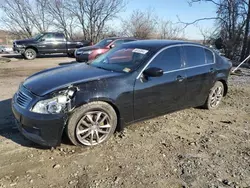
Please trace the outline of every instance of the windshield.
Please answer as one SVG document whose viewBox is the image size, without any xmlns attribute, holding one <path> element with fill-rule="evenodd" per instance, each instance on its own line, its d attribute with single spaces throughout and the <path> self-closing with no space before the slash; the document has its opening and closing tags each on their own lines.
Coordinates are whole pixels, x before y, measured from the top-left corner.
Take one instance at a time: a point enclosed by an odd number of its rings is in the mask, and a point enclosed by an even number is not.
<svg viewBox="0 0 250 188">
<path fill-rule="evenodd" d="M 113 41 L 115 40 L 113 39 L 106 39 L 102 40 L 98 43 L 95 45 L 102 47 L 106 47 L 108 45 Z"/>
<path fill-rule="evenodd" d="M 44 34 L 38 34 L 33 37 L 35 40 L 39 40 L 40 38 L 44 36 Z"/>
<path fill-rule="evenodd" d="M 135 70 L 144 62 L 149 58 L 151 53 L 148 49 L 144 49 L 131 47 L 117 47 L 119 48 L 115 48 L 104 54 L 99 57 L 91 62 L 91 65 L 100 68 L 112 71 L 119 72 L 124 72 L 128 73 L 133 71 Z"/>
</svg>

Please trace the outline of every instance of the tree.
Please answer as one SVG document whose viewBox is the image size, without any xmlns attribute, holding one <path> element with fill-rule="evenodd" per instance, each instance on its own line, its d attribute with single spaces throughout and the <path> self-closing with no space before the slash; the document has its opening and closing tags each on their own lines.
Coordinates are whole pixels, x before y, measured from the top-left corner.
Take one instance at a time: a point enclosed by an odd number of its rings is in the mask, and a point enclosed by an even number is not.
<svg viewBox="0 0 250 188">
<path fill-rule="evenodd" d="M 184 32 L 184 31 L 180 26 L 175 24 L 170 21 L 162 20 L 159 24 L 158 34 L 160 39 L 176 39 L 183 38 Z"/>
<path fill-rule="evenodd" d="M 73 1 L 68 1 L 68 5 L 67 6 L 69 11 L 76 17 L 78 26 L 80 27 L 84 35 L 85 40 L 98 41 L 102 36 L 108 21 L 109 21 L 115 18 L 119 12 L 123 9 L 125 5 L 125 1 L 123 0 L 71 0 Z"/>
<path fill-rule="evenodd" d="M 248 0 L 248 2 L 246 1 L 244 2 L 247 7 L 246 12 L 245 10 L 246 16 L 246 24 L 244 32 L 243 44 L 241 54 L 241 61 L 242 61 L 249 55 L 250 51 L 250 47 L 249 32 L 249 28 L 250 24 L 249 26 L 250 18 L 250 0 Z"/>
<path fill-rule="evenodd" d="M 4 0 L 5 2 L 4 3 L 0 5 L 0 9 L 2 10 L 3 14 L 3 15 L 0 20 L 9 32 L 17 36 L 22 37 L 30 37 L 32 36 L 34 32 L 44 32 L 48 31 L 53 19 L 48 13 L 46 4 L 50 1 L 48 0 L 32 0 L 34 1 L 26 0 Z"/>
<path fill-rule="evenodd" d="M 5 0 L 5 2 L 0 5 L 0 9 L 1 9 L 3 13 L 3 18 L 2 16 L 1 20 L 10 32 L 14 35 L 22 35 L 26 37 L 31 37 L 32 35 L 33 29 L 33 25 L 31 20 L 30 19 L 30 15 L 29 0 Z"/>
<path fill-rule="evenodd" d="M 32 23 L 39 33 L 40 32 L 44 32 L 48 31 L 51 26 L 52 26 L 53 16 L 50 15 L 47 8 L 47 4 L 49 3 L 49 0 L 34 0 L 34 2 L 33 6 L 30 6 L 30 19 L 32 22 Z"/>
<path fill-rule="evenodd" d="M 50 0 L 47 5 L 48 13 L 49 11 L 50 16 L 52 16 L 54 20 L 53 21 L 54 26 L 58 29 L 57 30 L 63 31 L 64 33 L 67 37 L 71 37 L 73 35 L 71 31 L 73 26 L 72 26 L 74 22 L 74 17 L 70 13 L 66 7 L 68 5 L 66 4 L 67 0 Z"/>
<path fill-rule="evenodd" d="M 205 20 L 215 20 L 215 25 L 216 23 L 217 29 L 212 33 L 216 33 L 218 39 L 220 39 L 222 43 L 220 46 L 223 46 L 225 53 L 228 58 L 237 60 L 244 59 L 247 55 L 247 49 L 250 50 L 249 38 L 249 22 L 250 18 L 249 7 L 250 0 L 222 0 L 218 1 L 214 0 L 190 0 L 190 6 L 194 3 L 201 2 L 205 2 L 212 3 L 216 6 L 217 14 L 213 17 L 204 18 L 200 18 L 190 23 L 180 22 L 185 24 L 185 28 L 192 24 Z"/>
<path fill-rule="evenodd" d="M 122 20 L 122 27 L 124 35 L 131 36 L 141 39 L 147 39 L 151 37 L 155 34 L 157 25 L 157 19 L 156 15 L 153 14 L 152 10 L 143 11 L 137 10 L 135 10 L 129 17 L 127 20 Z"/>
</svg>

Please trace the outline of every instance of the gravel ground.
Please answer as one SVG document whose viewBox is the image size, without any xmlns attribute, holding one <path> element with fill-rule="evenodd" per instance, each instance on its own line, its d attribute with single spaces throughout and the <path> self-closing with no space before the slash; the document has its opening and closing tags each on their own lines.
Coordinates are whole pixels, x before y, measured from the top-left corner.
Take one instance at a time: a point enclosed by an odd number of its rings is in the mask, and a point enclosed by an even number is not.
<svg viewBox="0 0 250 188">
<path fill-rule="evenodd" d="M 91 148 L 72 146 L 65 137 L 61 146 L 53 150 L 45 149 L 25 139 L 16 129 L 10 107 L 10 101 L 20 82 L 33 73 L 46 68 L 72 63 L 72 59 L 65 57 L 56 57 L 42 58 L 31 61 L 26 61 L 13 55 L 10 63 L 0 64 L 0 188 L 15 187 L 36 187 L 40 188 L 49 187 L 66 187 L 117 188 L 152 187 L 173 188 L 190 187 L 207 188 L 250 187 L 250 86 L 250 69 L 242 69 L 242 76 L 230 75 L 229 86 L 229 92 L 218 110 L 211 111 L 195 108 L 184 110 L 128 126 L 123 133 L 116 133 L 111 140 L 99 146 Z"/>
</svg>

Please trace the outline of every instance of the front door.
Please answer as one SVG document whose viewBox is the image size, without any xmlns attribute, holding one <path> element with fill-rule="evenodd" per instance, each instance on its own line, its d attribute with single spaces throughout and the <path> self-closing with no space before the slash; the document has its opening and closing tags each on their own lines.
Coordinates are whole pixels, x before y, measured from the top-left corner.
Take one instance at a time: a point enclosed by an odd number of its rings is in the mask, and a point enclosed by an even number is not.
<svg viewBox="0 0 250 188">
<path fill-rule="evenodd" d="M 183 108 L 185 105 L 186 81 L 186 74 L 184 69 L 182 69 L 183 63 L 181 53 L 181 47 L 171 47 L 164 50 L 158 54 L 148 66 L 146 69 L 152 67 L 161 68 L 165 73 L 160 77 L 150 77 L 146 78 L 143 74 L 135 81 L 134 96 L 134 116 L 135 120 L 138 120 L 155 116 L 159 115 L 179 109 Z"/>
</svg>

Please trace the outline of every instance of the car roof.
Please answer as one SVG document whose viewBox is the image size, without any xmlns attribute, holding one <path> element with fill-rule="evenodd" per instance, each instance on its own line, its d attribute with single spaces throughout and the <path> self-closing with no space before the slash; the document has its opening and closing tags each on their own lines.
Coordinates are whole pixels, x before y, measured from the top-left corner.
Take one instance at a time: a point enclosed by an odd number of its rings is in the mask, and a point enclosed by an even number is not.
<svg viewBox="0 0 250 188">
<path fill-rule="evenodd" d="M 42 34 L 64 34 L 61 32 L 42 32 Z"/>
<path fill-rule="evenodd" d="M 200 45 L 202 44 L 187 41 L 175 40 L 138 40 L 124 44 L 127 45 L 135 46 L 139 47 L 144 48 L 142 47 L 147 48 L 149 48 L 157 50 L 168 46 L 182 44 L 190 44 L 197 45 L 202 47 L 204 45 Z"/>
<path fill-rule="evenodd" d="M 111 40 L 116 40 L 121 39 L 125 39 L 138 40 L 132 37 L 109 37 L 104 39 Z"/>
</svg>

